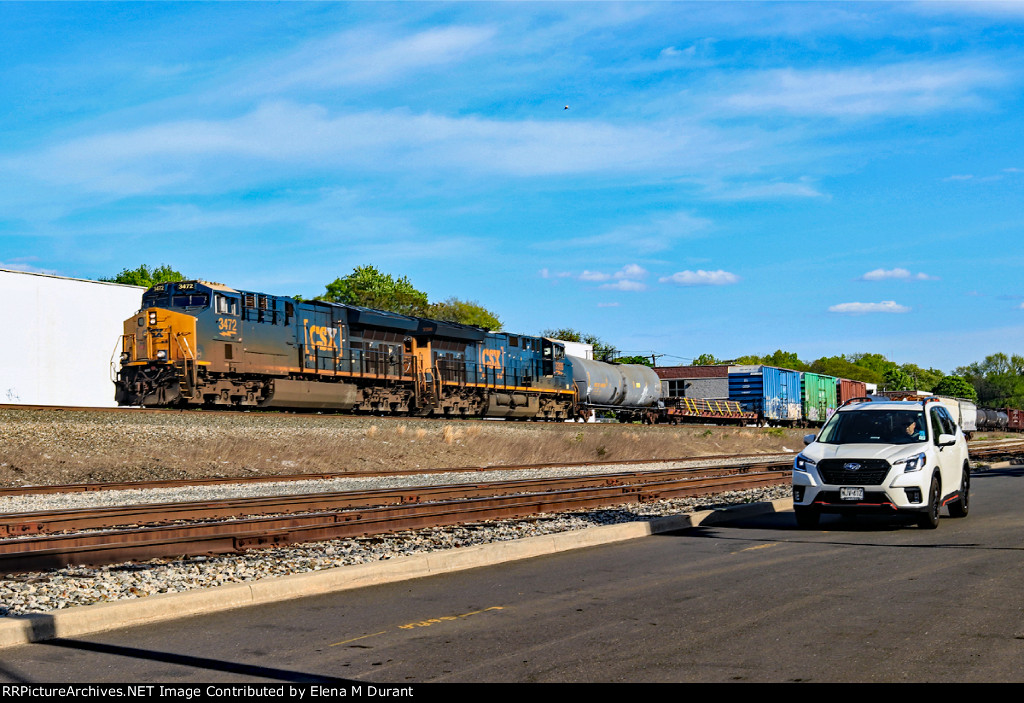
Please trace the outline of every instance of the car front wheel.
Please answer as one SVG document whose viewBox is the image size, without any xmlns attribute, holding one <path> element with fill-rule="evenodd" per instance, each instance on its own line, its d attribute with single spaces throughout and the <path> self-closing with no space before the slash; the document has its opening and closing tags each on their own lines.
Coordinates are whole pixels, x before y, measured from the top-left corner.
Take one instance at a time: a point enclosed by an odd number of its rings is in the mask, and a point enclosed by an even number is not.
<svg viewBox="0 0 1024 703">
<path fill-rule="evenodd" d="M 923 528 L 928 529 L 936 529 L 939 523 L 940 499 L 940 485 L 938 477 L 933 475 L 929 491 L 928 506 L 927 511 L 920 513 L 918 520 L 918 525 Z"/>
</svg>

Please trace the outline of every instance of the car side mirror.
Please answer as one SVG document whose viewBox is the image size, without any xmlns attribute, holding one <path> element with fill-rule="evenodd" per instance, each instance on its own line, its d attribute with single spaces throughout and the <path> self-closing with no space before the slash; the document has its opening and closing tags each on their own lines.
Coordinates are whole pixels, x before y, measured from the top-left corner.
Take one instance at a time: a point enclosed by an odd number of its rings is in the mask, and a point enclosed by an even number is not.
<svg viewBox="0 0 1024 703">
<path fill-rule="evenodd" d="M 956 436 L 951 434 L 940 434 L 938 438 L 938 444 L 940 447 L 945 446 L 953 446 L 956 442 Z"/>
<path fill-rule="evenodd" d="M 816 434 L 808 434 L 803 437 L 804 445 L 808 445 L 814 442 L 816 438 Z"/>
</svg>

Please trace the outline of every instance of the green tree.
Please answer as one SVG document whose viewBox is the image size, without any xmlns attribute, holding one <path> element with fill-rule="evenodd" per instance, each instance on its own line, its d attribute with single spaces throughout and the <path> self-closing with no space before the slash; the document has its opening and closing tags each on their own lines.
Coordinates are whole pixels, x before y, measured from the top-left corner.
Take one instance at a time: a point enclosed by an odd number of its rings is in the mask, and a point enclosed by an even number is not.
<svg viewBox="0 0 1024 703">
<path fill-rule="evenodd" d="M 426 315 L 432 319 L 476 326 L 492 331 L 500 331 L 502 324 L 496 315 L 475 302 L 465 301 L 452 297 L 440 303 L 434 303 L 429 306 Z"/>
<path fill-rule="evenodd" d="M 1005 407 L 1024 408 L 1024 357 L 1017 355 L 1007 355 L 1003 353 L 997 353 L 986 357 L 982 362 L 975 362 L 965 367 L 957 368 L 954 373 L 971 383 L 978 395 L 978 401 L 981 406 L 994 408 Z"/>
<path fill-rule="evenodd" d="M 890 361 L 880 354 L 859 353 L 847 356 L 846 358 L 856 365 L 870 370 L 884 378 L 884 374 L 897 366 L 894 362 Z"/>
<path fill-rule="evenodd" d="M 114 277 L 100 278 L 101 281 L 140 286 L 148 288 L 159 283 L 180 281 L 185 280 L 185 275 L 173 269 L 167 263 L 151 269 L 144 264 L 135 269 L 124 269 Z"/>
<path fill-rule="evenodd" d="M 901 368 L 895 366 L 883 374 L 884 383 L 886 390 L 897 391 L 904 391 L 915 390 L 913 379 Z"/>
<path fill-rule="evenodd" d="M 719 365 L 724 362 L 711 354 L 703 353 L 692 359 L 692 365 L 697 366 L 702 366 Z"/>
<path fill-rule="evenodd" d="M 960 376 L 952 375 L 948 375 L 943 377 L 931 390 L 934 394 L 958 398 L 962 398 L 976 401 L 978 398 L 977 393 L 973 386 L 966 380 Z"/>
<path fill-rule="evenodd" d="M 926 390 L 930 390 L 943 379 L 945 375 L 942 371 L 933 368 L 925 369 L 916 365 L 908 362 L 900 367 L 905 373 L 913 379 L 913 384 L 915 389 Z"/>
<path fill-rule="evenodd" d="M 852 363 L 848 358 L 841 356 L 821 357 L 810 364 L 810 371 L 815 373 L 833 376 L 867 383 L 880 384 L 884 381 L 882 375 L 864 367 Z"/>
<path fill-rule="evenodd" d="M 763 363 L 770 366 L 800 371 L 806 370 L 809 368 L 807 364 L 799 359 L 796 353 L 787 352 L 780 349 L 771 354 L 764 357 Z"/>
<path fill-rule="evenodd" d="M 764 357 L 755 354 L 741 355 L 733 360 L 732 363 L 739 365 L 761 365 L 765 363 Z M 725 363 L 725 360 L 721 361 L 716 363 Z"/>
<path fill-rule="evenodd" d="M 736 358 L 733 363 L 741 365 L 765 365 L 782 368 L 801 371 L 808 370 L 809 366 L 805 362 L 801 361 L 795 353 L 777 350 L 774 353 L 762 356 L 760 355 L 746 355 Z"/>
<path fill-rule="evenodd" d="M 373 266 L 359 266 L 354 269 L 352 273 L 327 285 L 325 293 L 314 299 L 360 306 L 415 316 L 425 316 L 429 307 L 427 294 L 415 288 L 406 276 L 396 279 L 389 274 L 384 274 Z"/>
<path fill-rule="evenodd" d="M 612 362 L 620 364 L 633 364 L 644 365 L 649 367 L 653 366 L 652 358 L 638 355 L 632 355 L 630 356 L 623 356 L 617 357 L 611 360 Z"/>
</svg>

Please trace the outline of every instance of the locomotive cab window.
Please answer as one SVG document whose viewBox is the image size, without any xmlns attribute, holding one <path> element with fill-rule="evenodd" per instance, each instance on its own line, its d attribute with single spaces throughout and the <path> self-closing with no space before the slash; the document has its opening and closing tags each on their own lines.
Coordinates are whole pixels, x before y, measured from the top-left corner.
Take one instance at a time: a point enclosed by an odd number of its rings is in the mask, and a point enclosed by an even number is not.
<svg viewBox="0 0 1024 703">
<path fill-rule="evenodd" d="M 172 306 L 177 307 L 206 307 L 208 304 L 208 296 L 205 294 L 188 294 L 180 295 L 173 295 L 172 302 Z"/>
<path fill-rule="evenodd" d="M 238 315 L 238 300 L 239 299 L 218 294 L 216 296 L 216 313 L 221 314 Z"/>
</svg>

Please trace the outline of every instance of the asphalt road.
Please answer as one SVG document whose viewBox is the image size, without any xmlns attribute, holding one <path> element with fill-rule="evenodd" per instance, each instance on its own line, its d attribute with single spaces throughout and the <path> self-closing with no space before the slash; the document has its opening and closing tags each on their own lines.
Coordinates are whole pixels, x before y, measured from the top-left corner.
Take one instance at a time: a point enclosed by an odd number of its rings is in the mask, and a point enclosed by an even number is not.
<svg viewBox="0 0 1024 703">
<path fill-rule="evenodd" d="M 798 531 L 791 512 L 437 577 L 100 634 L 85 638 L 0 650 L 0 682 L 222 682 L 353 681 L 396 684 L 427 682 L 795 682 L 976 682 L 1024 680 L 1024 599 L 1020 577 L 1024 556 L 1024 467 L 975 474 L 970 517 L 961 520 L 944 517 L 934 532 L 866 517 L 847 522 L 826 516 L 818 530 Z"/>
</svg>

